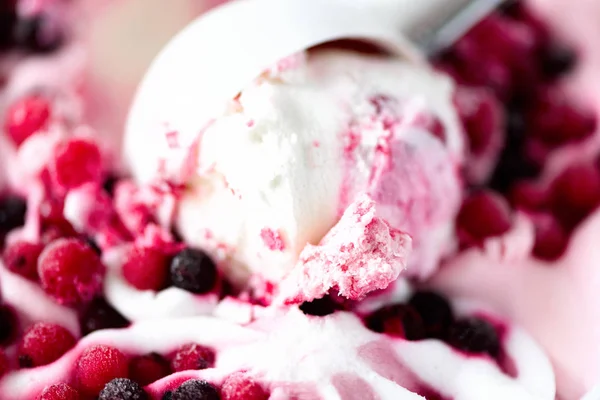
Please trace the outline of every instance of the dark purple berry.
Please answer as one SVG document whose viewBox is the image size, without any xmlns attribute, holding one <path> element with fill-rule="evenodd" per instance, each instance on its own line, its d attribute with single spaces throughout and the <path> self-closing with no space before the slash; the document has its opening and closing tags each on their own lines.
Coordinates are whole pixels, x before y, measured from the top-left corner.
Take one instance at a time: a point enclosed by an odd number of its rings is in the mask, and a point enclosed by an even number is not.
<svg viewBox="0 0 600 400">
<path fill-rule="evenodd" d="M 116 328 L 122 328 L 128 326 L 130 322 L 117 311 L 102 298 L 97 298 L 90 303 L 83 312 L 80 318 L 80 323 L 82 334 L 86 335 L 97 330 Z"/>
<path fill-rule="evenodd" d="M 13 229 L 24 225 L 27 208 L 25 200 L 21 197 L 10 195 L 0 200 L 0 232 L 6 233 Z"/>
<path fill-rule="evenodd" d="M 18 19 L 13 31 L 15 45 L 25 50 L 41 54 L 52 53 L 61 46 L 63 38 L 54 26 L 53 28 L 48 18 L 42 15 L 38 15 L 27 18 Z"/>
<path fill-rule="evenodd" d="M 15 334 L 15 329 L 17 325 L 17 318 L 13 310 L 8 306 L 4 305 L 0 305 L 0 344 L 5 344 L 9 342 L 14 338 Z"/>
<path fill-rule="evenodd" d="M 148 399 L 148 395 L 139 384 L 129 379 L 123 378 L 116 378 L 105 385 L 99 395 L 99 400 L 144 400 Z"/>
<path fill-rule="evenodd" d="M 315 316 L 326 316 L 332 314 L 339 309 L 339 305 L 332 300 L 330 296 L 326 296 L 322 298 L 314 300 L 310 302 L 305 302 L 300 305 L 300 310 L 305 314 Z"/>
<path fill-rule="evenodd" d="M 500 354 L 500 340 L 497 332 L 493 325 L 483 319 L 472 317 L 458 320 L 449 327 L 447 341 L 453 347 L 466 352 L 477 354 L 486 353 L 495 358 Z"/>
<path fill-rule="evenodd" d="M 389 334 L 390 335 L 404 338 L 408 340 L 419 340 L 425 338 L 425 330 L 421 316 L 417 313 L 413 307 L 403 304 L 396 304 L 379 309 L 367 318 L 366 323 L 368 328 L 376 332 Z"/>
<path fill-rule="evenodd" d="M 452 310 L 445 298 L 433 292 L 422 291 L 416 293 L 410 298 L 409 303 L 416 311 L 420 315 L 424 325 L 426 337 L 439 338 L 444 337 L 447 329 L 454 319 Z"/>
<path fill-rule="evenodd" d="M 554 43 L 544 52 L 541 61 L 541 66 L 543 74 L 550 80 L 555 79 L 568 73 L 573 69 L 577 62 L 577 56 L 574 50 L 567 46 Z"/>
<path fill-rule="evenodd" d="M 218 390 L 211 384 L 205 381 L 192 379 L 185 382 L 171 393 L 170 400 L 220 400 L 220 396 Z"/>
<path fill-rule="evenodd" d="M 186 248 L 178 253 L 171 262 L 170 267 L 170 272 L 172 284 L 177 287 L 196 294 L 203 294 L 209 292 L 214 288 L 217 280 L 217 271 L 216 266 L 212 259 L 206 254 L 198 249 Z"/>
</svg>

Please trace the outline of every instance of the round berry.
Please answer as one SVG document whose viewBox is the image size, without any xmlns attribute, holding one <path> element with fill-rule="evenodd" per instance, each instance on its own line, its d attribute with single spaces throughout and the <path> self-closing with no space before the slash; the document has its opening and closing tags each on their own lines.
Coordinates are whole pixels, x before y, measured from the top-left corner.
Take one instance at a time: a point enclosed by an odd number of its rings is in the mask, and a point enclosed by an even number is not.
<svg viewBox="0 0 600 400">
<path fill-rule="evenodd" d="M 266 400 L 269 398 L 269 394 L 263 389 L 261 385 L 245 376 L 243 373 L 235 373 L 226 378 L 226 379 L 222 385 L 221 390 L 221 400 Z"/>
<path fill-rule="evenodd" d="M 13 229 L 24 225 L 27 208 L 27 204 L 23 198 L 16 196 L 8 196 L 0 199 L 0 232 L 7 233 Z"/>
<path fill-rule="evenodd" d="M 76 338 L 66 329 L 59 325 L 49 323 L 39 322 L 32 326 L 24 335 L 18 350 L 18 359 L 21 367 L 36 367 L 48 364 L 58 359 L 76 344 Z"/>
<path fill-rule="evenodd" d="M 139 383 L 140 385 L 145 386 L 162 378 L 169 375 L 171 373 L 168 361 L 158 354 L 154 353 L 149 354 L 132 358 L 129 364 L 129 375 L 131 379 Z"/>
<path fill-rule="evenodd" d="M 0 344 L 7 344 L 14 338 L 15 334 L 15 329 L 18 325 L 17 317 L 12 308 L 6 305 L 0 305 Z"/>
<path fill-rule="evenodd" d="M 66 383 L 59 383 L 46 387 L 40 395 L 38 400 L 80 400 L 81 397 L 77 391 Z"/>
<path fill-rule="evenodd" d="M 411 306 L 403 304 L 396 304 L 379 309 L 367 318 L 367 326 L 374 331 L 404 338 L 408 340 L 419 340 L 425 338 L 425 330 L 422 318 Z"/>
<path fill-rule="evenodd" d="M 491 192 L 481 191 L 470 196 L 464 202 L 457 218 L 457 224 L 459 228 L 463 230 L 475 239 L 483 239 L 504 234 L 510 229 L 512 222 L 512 218 L 510 208 L 503 198 Z"/>
<path fill-rule="evenodd" d="M 137 247 L 133 247 L 128 253 L 122 271 L 124 277 L 130 285 L 140 290 L 152 290 L 157 291 L 163 288 L 167 280 L 168 272 L 168 260 L 166 255 L 161 251 L 153 248 Z"/>
<path fill-rule="evenodd" d="M 6 114 L 4 124 L 6 132 L 17 146 L 21 145 L 29 136 L 44 128 L 50 119 L 51 113 L 51 108 L 48 100 L 43 97 L 37 95 L 33 95 L 22 98 L 10 106 Z"/>
<path fill-rule="evenodd" d="M 552 204 L 554 212 L 566 223 L 571 225 L 575 225 L 588 215 L 593 209 L 600 205 L 600 171 L 591 163 L 572 165 L 564 171 L 555 181 L 552 188 Z"/>
<path fill-rule="evenodd" d="M 90 182 L 100 182 L 102 175 L 102 157 L 99 149 L 97 145 L 89 140 L 78 138 L 73 138 L 57 146 L 53 159 L 50 165 L 50 169 L 55 182 L 61 187 L 65 189 L 73 189 Z"/>
<path fill-rule="evenodd" d="M 170 400 L 220 400 L 220 396 L 217 388 L 205 381 L 192 379 L 185 382 L 170 394 Z"/>
<path fill-rule="evenodd" d="M 563 255 L 567 248 L 569 240 L 569 237 L 566 231 L 552 215 L 548 215 L 540 214 L 534 219 L 535 229 L 535 242 L 533 250 L 533 254 L 539 259 L 547 261 L 555 261 Z"/>
<path fill-rule="evenodd" d="M 38 243 L 32 243 L 23 241 L 19 241 L 5 248 L 2 259 L 7 269 L 14 273 L 22 276 L 28 279 L 35 280 L 38 278 L 37 265 L 38 259 L 45 245 Z"/>
<path fill-rule="evenodd" d="M 449 303 L 441 296 L 433 292 L 425 291 L 421 291 L 414 294 L 409 300 L 409 305 L 413 307 L 421 317 L 424 324 L 426 336 L 434 338 L 441 338 L 445 336 L 447 329 L 454 319 L 453 313 Z"/>
<path fill-rule="evenodd" d="M 200 250 L 190 248 L 186 248 L 178 253 L 171 262 L 170 268 L 171 280 L 174 286 L 196 294 L 203 294 L 208 292 L 214 288 L 217 280 L 217 271 L 216 266 L 210 257 Z"/>
<path fill-rule="evenodd" d="M 149 398 L 147 394 L 141 386 L 136 382 L 132 380 L 124 378 L 116 378 L 105 385 L 99 395 L 99 400 L 145 400 Z"/>
<path fill-rule="evenodd" d="M 76 370 L 76 378 L 82 390 L 91 395 L 95 395 L 99 393 L 107 383 L 116 378 L 126 378 L 128 375 L 128 365 L 127 358 L 117 349 L 112 347 L 101 345 L 97 345 L 85 350 L 77 361 Z"/>
<path fill-rule="evenodd" d="M 38 267 L 38 272 L 43 289 L 59 303 L 66 305 L 75 305 L 87 302 L 93 299 L 101 290 L 105 269 L 97 253 L 84 242 L 78 239 L 69 238 L 67 239 L 59 239 L 48 245 L 39 258 Z"/>
<path fill-rule="evenodd" d="M 96 298 L 86 306 L 80 318 L 80 324 L 82 335 L 86 335 L 92 332 L 103 329 L 123 328 L 129 326 L 129 321 L 117 311 L 102 298 Z"/>
<path fill-rule="evenodd" d="M 450 345 L 458 349 L 469 353 L 473 353 L 477 354 L 486 353 L 493 357 L 497 357 L 500 352 L 500 340 L 497 332 L 493 325 L 484 320 L 479 318 L 472 317 L 458 320 L 449 327 L 447 340 Z"/>
<path fill-rule="evenodd" d="M 193 343 L 184 345 L 177 350 L 171 361 L 171 367 L 174 372 L 179 372 L 187 370 L 197 370 L 209 368 L 214 365 L 215 357 L 215 353 L 213 349 L 198 344 Z"/>
</svg>

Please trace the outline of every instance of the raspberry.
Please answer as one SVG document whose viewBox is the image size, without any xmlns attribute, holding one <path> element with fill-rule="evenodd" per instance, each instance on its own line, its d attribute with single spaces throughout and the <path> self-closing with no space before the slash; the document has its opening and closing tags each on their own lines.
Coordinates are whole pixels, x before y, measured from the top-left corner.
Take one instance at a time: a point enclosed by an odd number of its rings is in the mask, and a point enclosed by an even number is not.
<svg viewBox="0 0 600 400">
<path fill-rule="evenodd" d="M 37 400 L 80 400 L 80 396 L 78 392 L 72 387 L 65 383 L 59 383 L 46 387 L 41 394 Z"/>
<path fill-rule="evenodd" d="M 234 373 L 225 380 L 221 388 L 221 400 L 266 400 L 269 398 L 269 394 L 256 382 L 248 378 L 242 373 Z"/>
<path fill-rule="evenodd" d="M 100 292 L 105 269 L 97 253 L 84 242 L 78 239 L 70 238 L 68 239 L 59 239 L 48 245 L 39 258 L 38 271 L 42 286 L 46 292 L 62 305 L 75 305 L 90 301 L 96 294 Z"/>
<path fill-rule="evenodd" d="M 457 218 L 457 223 L 458 227 L 467 233 L 474 239 L 483 239 L 504 234 L 510 229 L 512 222 L 510 208 L 503 198 L 491 192 L 483 191 L 472 195 L 465 200 Z"/>
<path fill-rule="evenodd" d="M 170 268 L 171 280 L 174 286 L 198 294 L 203 294 L 208 292 L 214 288 L 218 277 L 215 263 L 211 259 L 210 257 L 200 250 L 190 248 L 186 248 L 175 255 L 171 263 Z"/>
<path fill-rule="evenodd" d="M 81 331 L 84 336 L 92 332 L 103 329 L 120 328 L 126 327 L 130 324 L 125 318 L 102 298 L 97 298 L 92 301 L 85 309 L 80 317 L 80 321 Z"/>
<path fill-rule="evenodd" d="M 570 166 L 557 178 L 552 187 L 552 207 L 556 215 L 565 223 L 572 226 L 576 225 L 600 204 L 600 171 L 591 163 L 583 163 Z"/>
<path fill-rule="evenodd" d="M 569 238 L 567 233 L 552 215 L 542 214 L 534 218 L 535 228 L 535 242 L 533 250 L 533 254 L 539 259 L 547 261 L 555 261 L 563 255 L 568 245 Z"/>
<path fill-rule="evenodd" d="M 179 372 L 187 370 L 197 370 L 209 368 L 214 365 L 215 357 L 214 351 L 210 348 L 193 343 L 184 345 L 177 350 L 171 362 L 171 367 L 174 372 Z"/>
<path fill-rule="evenodd" d="M 140 290 L 153 290 L 157 291 L 163 288 L 167 280 L 168 261 L 166 255 L 159 250 L 151 248 L 139 247 L 133 247 L 129 252 L 122 271 L 124 278 L 134 287 Z"/>
<path fill-rule="evenodd" d="M 185 382 L 174 391 L 170 393 L 170 400 L 220 400 L 220 396 L 217 389 L 212 385 L 205 381 L 192 379 Z"/>
<path fill-rule="evenodd" d="M 7 269 L 16 274 L 32 280 L 37 280 L 38 276 L 37 269 L 37 262 L 41 253 L 44 248 L 44 244 L 33 243 L 22 241 L 13 244 L 5 248 L 2 258 Z"/>
<path fill-rule="evenodd" d="M 97 395 L 104 387 L 107 383 L 116 378 L 124 378 L 128 376 L 128 363 L 126 357 L 118 350 L 112 347 L 101 345 L 97 345 L 84 351 L 77 362 L 76 369 L 76 378 L 82 390 L 91 395 Z"/>
<path fill-rule="evenodd" d="M 162 378 L 170 374 L 171 373 L 169 363 L 162 357 L 158 354 L 152 352 L 151 354 L 135 357 L 129 362 L 129 375 L 131 379 L 139 383 L 140 385 L 145 386 Z"/>
<path fill-rule="evenodd" d="M 129 379 L 123 378 L 117 378 L 107 383 L 100 393 L 98 400 L 144 400 L 148 399 L 148 395 L 139 384 Z"/>
<path fill-rule="evenodd" d="M 37 95 L 31 95 L 23 98 L 16 102 L 9 108 L 5 117 L 4 127 L 6 131 L 17 146 L 21 145 L 28 137 L 45 127 L 49 120 L 51 115 L 51 108 L 47 99 Z"/>
<path fill-rule="evenodd" d="M 18 354 L 19 363 L 21 367 L 36 367 L 48 364 L 58 359 L 76 344 L 76 339 L 68 330 L 61 326 L 54 324 L 39 322 L 32 326 L 25 334 L 19 347 Z"/>
<path fill-rule="evenodd" d="M 408 340 L 419 340 L 425 338 L 425 328 L 421 316 L 416 312 L 414 308 L 408 305 L 401 304 L 397 304 L 381 308 L 367 318 L 367 326 L 374 331 L 404 338 Z"/>
<path fill-rule="evenodd" d="M 80 186 L 86 183 L 100 182 L 102 175 L 102 159 L 100 151 L 97 145 L 89 140 L 79 138 L 75 138 L 62 143 L 56 148 L 53 160 L 51 161 L 50 168 L 53 177 L 56 184 L 65 189 L 72 189 Z"/>
</svg>

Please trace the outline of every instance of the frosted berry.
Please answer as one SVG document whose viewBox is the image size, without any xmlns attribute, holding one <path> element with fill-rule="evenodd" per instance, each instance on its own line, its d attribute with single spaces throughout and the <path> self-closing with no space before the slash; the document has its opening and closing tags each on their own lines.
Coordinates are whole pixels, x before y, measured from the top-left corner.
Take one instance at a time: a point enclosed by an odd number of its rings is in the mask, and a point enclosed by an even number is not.
<svg viewBox="0 0 600 400">
<path fill-rule="evenodd" d="M 96 144 L 90 140 L 79 138 L 73 138 L 57 146 L 54 156 L 50 164 L 50 168 L 54 181 L 61 187 L 65 189 L 71 189 L 76 188 L 86 183 L 95 182 L 100 182 L 102 177 L 102 158 L 100 150 Z"/>
<path fill-rule="evenodd" d="M 472 195 L 465 200 L 457 218 L 457 223 L 458 227 L 468 234 L 474 239 L 484 239 L 490 237 L 497 236 L 505 233 L 511 228 L 512 218 L 510 208 L 503 198 L 491 192 L 482 191 Z"/>
<path fill-rule="evenodd" d="M 71 238 L 66 239 L 59 239 L 48 245 L 39 258 L 38 267 L 38 272 L 43 289 L 58 302 L 65 305 L 76 305 L 90 301 L 100 292 L 105 269 L 97 253 L 82 240 Z"/>
<path fill-rule="evenodd" d="M 106 384 L 100 393 L 98 399 L 101 400 L 145 400 L 149 398 L 147 394 L 141 386 L 137 382 L 124 378 L 116 378 Z"/>
<path fill-rule="evenodd" d="M 451 346 L 469 353 L 479 354 L 486 353 L 493 357 L 497 357 L 500 352 L 500 340 L 495 327 L 488 322 L 482 319 L 474 317 L 457 320 L 449 329 L 448 336 L 448 341 Z"/>
<path fill-rule="evenodd" d="M 131 379 L 139 383 L 140 385 L 145 386 L 162 378 L 170 374 L 171 373 L 169 363 L 161 355 L 154 353 L 152 353 L 147 355 L 139 356 L 132 358 L 129 364 L 129 375 Z"/>
<path fill-rule="evenodd" d="M 192 379 L 185 382 L 170 394 L 170 400 L 220 400 L 221 398 L 217 389 L 209 383 L 205 381 Z"/>
<path fill-rule="evenodd" d="M 32 280 L 36 280 L 38 276 L 37 269 L 37 264 L 39 256 L 44 248 L 43 244 L 19 241 L 5 248 L 2 259 L 7 269 L 16 274 Z"/>
<path fill-rule="evenodd" d="M 267 400 L 269 397 L 269 393 L 265 391 L 261 385 L 247 377 L 242 373 L 234 373 L 227 378 L 222 385 L 221 390 L 221 400 Z"/>
<path fill-rule="evenodd" d="M 5 130 L 13 141 L 17 146 L 21 145 L 28 137 L 45 127 L 50 119 L 51 113 L 51 107 L 47 99 L 41 96 L 35 95 L 31 95 L 23 98 L 17 101 L 9 107 L 6 113 L 4 124 Z"/>
<path fill-rule="evenodd" d="M 208 255 L 198 249 L 186 248 L 175 255 L 170 265 L 170 270 L 171 280 L 174 286 L 196 294 L 203 294 L 208 292 L 214 288 L 218 277 L 217 272 L 216 265 Z"/>
<path fill-rule="evenodd" d="M 77 390 L 65 383 L 59 383 L 46 387 L 40 395 L 38 400 L 80 400 L 81 398 Z"/>
<path fill-rule="evenodd" d="M 18 351 L 19 366 L 28 368 L 40 366 L 48 364 L 58 359 L 75 345 L 76 341 L 75 337 L 66 329 L 59 325 L 49 323 L 39 322 L 31 327 L 24 335 L 20 344 Z"/>
<path fill-rule="evenodd" d="M 127 359 L 118 349 L 111 347 L 102 345 L 98 345 L 87 349 L 83 352 L 76 364 L 76 379 L 81 389 L 85 392 L 91 395 L 96 395 L 103 389 L 106 384 L 116 378 L 124 378 L 128 376 L 128 364 Z"/>
<path fill-rule="evenodd" d="M 124 277 L 130 285 L 140 290 L 153 290 L 157 291 L 163 288 L 167 280 L 168 272 L 168 260 L 166 255 L 161 251 L 157 249 L 141 247 L 133 247 L 128 253 L 122 268 L 122 272 Z"/>
<path fill-rule="evenodd" d="M 171 362 L 171 367 L 174 372 L 179 372 L 187 370 L 197 370 L 209 368 L 214 365 L 215 358 L 215 354 L 213 349 L 194 343 L 181 346 L 175 353 Z"/>
</svg>

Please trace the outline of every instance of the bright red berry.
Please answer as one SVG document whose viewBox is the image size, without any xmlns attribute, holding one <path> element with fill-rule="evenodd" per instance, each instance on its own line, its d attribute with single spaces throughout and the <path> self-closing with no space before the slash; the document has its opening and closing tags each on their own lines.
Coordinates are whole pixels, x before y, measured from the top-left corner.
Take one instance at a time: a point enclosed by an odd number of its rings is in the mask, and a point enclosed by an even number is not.
<svg viewBox="0 0 600 400">
<path fill-rule="evenodd" d="M 247 377 L 242 373 L 234 373 L 225 380 L 221 388 L 221 400 L 267 400 L 269 397 L 269 393 L 264 390 L 261 385 Z"/>
<path fill-rule="evenodd" d="M 122 270 L 124 278 L 134 287 L 140 290 L 153 290 L 158 291 L 164 287 L 168 276 L 168 260 L 165 254 L 161 251 L 153 248 L 133 247 L 128 254 Z"/>
<path fill-rule="evenodd" d="M 91 300 L 101 289 L 105 269 L 98 255 L 91 247 L 81 240 L 73 238 L 59 239 L 48 245 L 39 258 L 38 268 L 41 284 L 45 291 L 61 304 L 70 305 L 77 305 Z"/>
<path fill-rule="evenodd" d="M 39 243 L 32 243 L 23 241 L 19 241 L 5 248 L 2 258 L 5 266 L 12 272 L 32 280 L 38 279 L 37 266 L 38 259 L 45 246 Z"/>
<path fill-rule="evenodd" d="M 32 95 L 21 99 L 13 104 L 8 110 L 5 117 L 4 126 L 6 131 L 17 146 L 21 145 L 28 137 L 45 127 L 49 120 L 51 115 L 51 108 L 48 100 L 40 96 Z"/>
<path fill-rule="evenodd" d="M 107 383 L 116 378 L 124 378 L 128 377 L 128 362 L 126 357 L 117 349 L 112 347 L 101 345 L 97 345 L 84 351 L 77 362 L 76 371 L 76 375 L 77 381 L 83 391 L 92 395 L 97 395 L 104 387 Z"/>
<path fill-rule="evenodd" d="M 198 344 L 193 343 L 184 345 L 177 350 L 171 362 L 171 367 L 174 372 L 179 372 L 187 370 L 197 370 L 209 368 L 214 365 L 215 358 L 215 354 L 213 349 Z"/>
<path fill-rule="evenodd" d="M 470 235 L 473 239 L 484 239 L 489 237 L 498 236 L 506 232 L 510 229 L 512 221 L 511 211 L 508 205 L 503 198 L 491 192 L 482 191 L 474 194 L 465 200 L 458 216 L 457 223 L 458 227 Z"/>
<path fill-rule="evenodd" d="M 169 375 L 171 373 L 169 363 L 161 356 L 155 353 L 132 358 L 129 364 L 129 375 L 132 380 L 143 386 L 145 386 L 162 378 Z"/>
<path fill-rule="evenodd" d="M 46 387 L 37 400 L 80 400 L 80 396 L 78 392 L 72 387 L 65 383 L 59 383 Z"/>
<path fill-rule="evenodd" d="M 39 322 L 32 326 L 24 335 L 18 350 L 18 357 L 20 366 L 25 368 L 42 366 L 51 363 L 59 358 L 76 344 L 76 338 L 66 329 L 59 325 L 49 323 Z"/>
<path fill-rule="evenodd" d="M 102 177 L 102 158 L 100 150 L 96 144 L 90 140 L 79 138 L 73 138 L 57 146 L 50 168 L 53 177 L 56 184 L 65 189 L 70 189 L 75 188 L 89 182 L 100 182 Z"/>
</svg>

